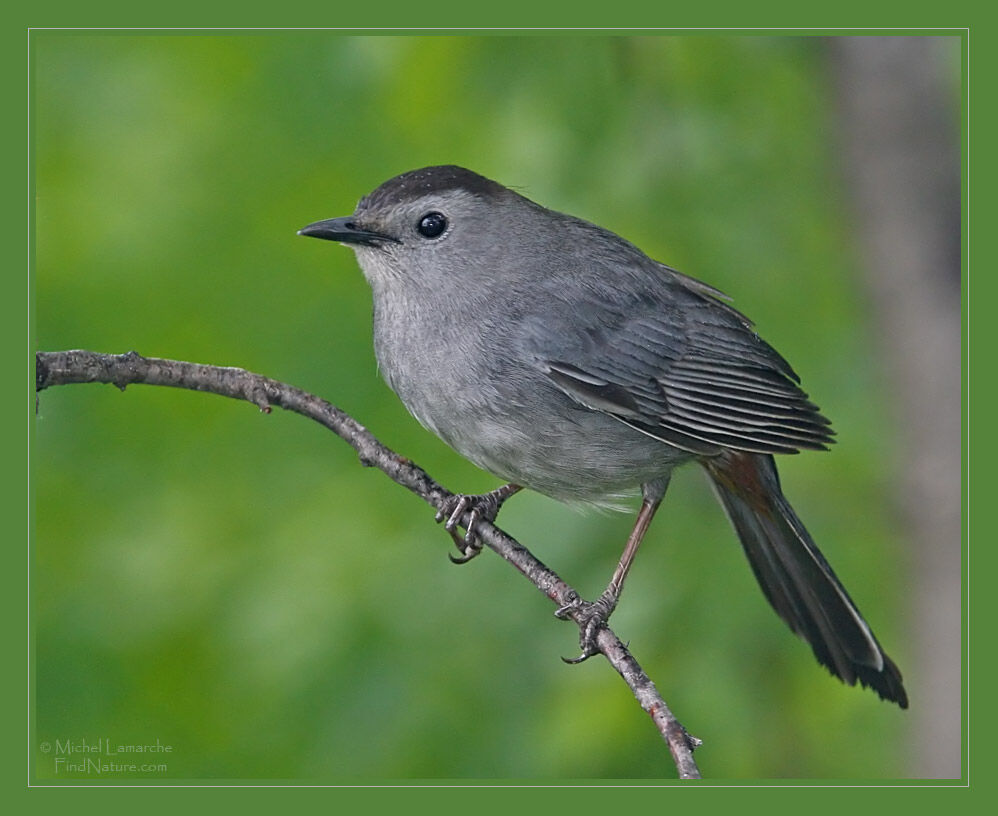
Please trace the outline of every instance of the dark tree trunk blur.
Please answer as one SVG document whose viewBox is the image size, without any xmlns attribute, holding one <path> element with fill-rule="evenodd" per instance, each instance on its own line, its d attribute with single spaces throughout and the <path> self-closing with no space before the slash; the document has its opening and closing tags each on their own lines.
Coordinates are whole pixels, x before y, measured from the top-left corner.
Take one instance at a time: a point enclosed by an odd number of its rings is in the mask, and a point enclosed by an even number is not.
<svg viewBox="0 0 998 816">
<path fill-rule="evenodd" d="M 911 664 L 902 667 L 912 700 L 911 774 L 920 777 L 958 777 L 960 773 L 961 627 L 961 384 L 959 100 L 950 77 L 957 70 L 960 41 L 952 37 L 903 36 L 899 37 L 844 37 L 831 40 L 832 68 L 838 96 L 838 116 L 847 188 L 851 195 L 878 349 L 890 395 L 900 457 L 893 473 L 898 513 L 908 542 Z"/>
</svg>

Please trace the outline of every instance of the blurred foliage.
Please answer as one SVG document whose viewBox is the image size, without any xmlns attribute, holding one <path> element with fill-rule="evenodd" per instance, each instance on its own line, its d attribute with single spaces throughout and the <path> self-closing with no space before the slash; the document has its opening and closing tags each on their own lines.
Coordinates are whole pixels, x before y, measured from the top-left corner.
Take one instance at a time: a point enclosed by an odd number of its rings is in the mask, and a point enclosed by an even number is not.
<svg viewBox="0 0 998 816">
<path fill-rule="evenodd" d="M 536 36 L 346 36 L 323 32 L 198 36 L 35 32 L 32 51 L 35 224 L 34 332 L 38 348 L 125 351 L 249 368 L 329 398 L 453 490 L 482 491 L 497 485 L 416 425 L 378 377 L 370 341 L 370 295 L 349 250 L 294 234 L 304 223 L 351 212 L 357 198 L 396 173 L 430 164 L 458 163 L 517 188 L 542 204 L 588 218 L 622 234 L 652 255 L 727 291 L 802 374 L 805 387 L 834 420 L 841 441 L 832 452 L 782 459 L 786 492 L 899 665 L 908 657 L 901 620 L 904 573 L 885 481 L 894 443 L 838 177 L 830 82 L 821 38 Z M 570 669 L 557 658 L 576 649 L 576 629 L 553 619 L 549 602 L 489 553 L 463 569 L 448 565 L 449 538 L 432 523 L 432 511 L 376 472 L 360 468 L 349 447 L 310 422 L 279 412 L 265 417 L 248 405 L 166 388 L 77 386 L 42 393 L 32 448 L 34 527 L 32 585 L 36 739 L 170 743 L 167 778 L 290 778 L 328 781 L 403 778 L 654 778 L 674 775 L 666 750 L 618 677 L 598 659 Z M 709 777 L 888 777 L 905 775 L 904 716 L 866 691 L 842 687 L 770 611 L 705 480 L 692 468 L 677 475 L 613 621 L 689 730 L 706 741 L 697 758 Z M 629 515 L 583 515 L 537 495 L 523 495 L 506 505 L 500 523 L 586 594 L 602 589 L 631 523 Z M 52 754 L 37 754 L 37 775 L 53 778 Z"/>
</svg>

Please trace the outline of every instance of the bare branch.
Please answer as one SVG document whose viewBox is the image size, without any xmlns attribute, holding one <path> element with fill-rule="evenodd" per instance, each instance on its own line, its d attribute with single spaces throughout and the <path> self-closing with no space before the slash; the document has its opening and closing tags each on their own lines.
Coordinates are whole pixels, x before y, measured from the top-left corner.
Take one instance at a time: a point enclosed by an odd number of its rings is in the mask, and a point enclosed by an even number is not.
<svg viewBox="0 0 998 816">
<path fill-rule="evenodd" d="M 357 453 L 363 466 L 374 466 L 439 510 L 452 495 L 417 465 L 386 447 L 350 416 L 324 400 L 292 386 L 240 369 L 145 357 L 133 352 L 117 356 L 79 350 L 36 353 L 36 391 L 59 385 L 96 382 L 112 384 L 123 390 L 130 384 L 160 385 L 202 391 L 251 402 L 268 414 L 274 405 L 316 420 L 346 441 Z M 618 637 L 607 627 L 600 631 L 597 641 L 600 651 L 629 686 L 640 705 L 651 717 L 668 746 L 681 779 L 701 779 L 692 751 L 701 742 L 688 734 L 670 710 L 652 682 Z M 479 521 L 475 529 L 481 541 L 515 567 L 560 608 L 578 597 L 576 591 L 514 539 L 489 522 Z M 470 523 L 470 513 L 466 513 L 461 523 Z M 579 623 L 574 612 L 570 616 Z"/>
</svg>

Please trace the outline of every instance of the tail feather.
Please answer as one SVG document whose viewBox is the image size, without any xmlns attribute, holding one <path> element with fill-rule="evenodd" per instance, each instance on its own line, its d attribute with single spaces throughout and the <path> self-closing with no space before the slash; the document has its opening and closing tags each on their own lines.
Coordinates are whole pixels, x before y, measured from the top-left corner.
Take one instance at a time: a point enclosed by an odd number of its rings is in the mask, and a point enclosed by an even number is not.
<svg viewBox="0 0 998 816">
<path fill-rule="evenodd" d="M 753 571 L 770 604 L 791 629 L 810 644 L 818 661 L 845 682 L 853 686 L 857 681 L 905 709 L 908 701 L 899 670 L 883 650 L 857 608 L 783 495 L 772 456 L 728 451 L 719 457 L 702 461 L 713 481 L 716 492 L 738 534 Z"/>
</svg>

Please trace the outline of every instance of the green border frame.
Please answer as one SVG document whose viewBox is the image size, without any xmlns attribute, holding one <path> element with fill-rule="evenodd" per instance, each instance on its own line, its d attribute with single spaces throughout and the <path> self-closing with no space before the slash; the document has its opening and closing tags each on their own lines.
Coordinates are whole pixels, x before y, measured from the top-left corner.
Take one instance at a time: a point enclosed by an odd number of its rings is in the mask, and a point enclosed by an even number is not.
<svg viewBox="0 0 998 816">
<path fill-rule="evenodd" d="M 979 458 L 970 454 L 973 440 L 973 452 L 990 450 L 987 426 L 984 439 L 979 439 L 980 429 L 971 437 L 971 401 L 989 400 L 990 380 L 976 381 L 971 392 L 971 365 L 978 363 L 981 353 L 971 356 L 971 345 L 983 350 L 984 364 L 989 364 L 991 320 L 980 321 L 980 308 L 974 309 L 975 304 L 990 303 L 994 284 L 990 274 L 971 276 L 972 261 L 980 262 L 980 244 L 970 245 L 970 234 L 985 236 L 985 256 L 983 269 L 989 270 L 987 241 L 990 224 L 987 185 L 971 184 L 971 130 L 977 131 L 987 144 L 992 143 L 993 115 L 982 96 L 989 91 L 987 79 L 993 72 L 990 38 L 969 29 L 937 28 L 769 28 L 654 28 L 595 28 L 592 33 L 651 34 L 662 32 L 696 34 L 700 33 L 816 35 L 843 34 L 959 34 L 963 47 L 961 63 L 963 79 L 961 120 L 962 124 L 962 259 L 963 373 L 964 419 L 962 433 L 964 460 L 962 473 L 965 575 L 964 594 L 963 663 L 964 675 L 963 724 L 964 732 L 963 779 L 951 781 L 900 781 L 894 784 L 905 787 L 941 786 L 964 787 L 987 787 L 986 782 L 973 778 L 971 759 L 986 761 L 991 751 L 986 724 L 991 718 L 989 695 L 971 696 L 973 676 L 985 677 L 990 674 L 990 650 L 984 649 L 971 653 L 971 636 L 983 628 L 987 633 L 992 594 L 973 588 L 972 575 L 989 574 L 991 548 L 970 548 L 973 530 L 970 506 L 989 487 L 987 475 L 982 484 L 971 476 Z M 13 249 L 15 261 L 7 278 L 9 287 L 5 301 L 10 312 L 3 324 L 5 330 L 15 336 L 9 346 L 18 349 L 27 337 L 27 353 L 18 359 L 28 367 L 28 377 L 32 376 L 33 303 L 26 272 L 32 259 L 32 248 L 29 240 L 30 216 L 21 197 L 22 184 L 27 176 L 30 196 L 31 178 L 26 154 L 27 110 L 24 104 L 29 54 L 27 24 L 23 23 L 13 30 L 20 42 L 5 50 L 9 69 L 4 73 L 17 88 L 12 97 L 21 103 L 16 108 L 25 112 L 24 129 L 15 128 L 8 130 L 8 155 L 25 156 L 24 175 L 8 170 L 7 188 L 18 201 L 9 205 L 3 224 L 7 234 L 5 246 Z M 31 653 L 24 648 L 26 616 L 28 600 L 24 577 L 27 567 L 27 549 L 14 546 L 8 550 L 9 565 L 6 573 L 9 584 L 3 598 L 12 643 L 7 647 L 25 659 L 12 661 L 16 671 L 6 673 L 10 688 L 6 699 L 19 702 L 23 700 Z M 22 469 L 28 456 L 13 455 L 7 459 L 18 473 L 9 483 L 4 495 L 8 517 L 28 532 L 31 496 Z M 28 713 L 25 707 L 17 706 L 19 713 L 11 713 L 9 734 L 17 736 L 4 764 L 14 786 L 19 789 L 27 783 L 27 766 L 23 758 L 30 742 L 22 741 L 21 716 Z M 281 781 L 220 780 L 207 784 L 199 781 L 170 780 L 169 787 L 193 784 L 199 787 L 213 787 L 234 784 L 253 786 L 284 785 Z M 794 780 L 778 785 L 795 787 L 857 785 L 865 787 L 890 787 L 891 783 L 858 783 Z M 977 151 L 973 164 L 975 178 L 989 178 L 990 151 Z M 11 448 L 28 453 L 34 402 L 33 387 L 28 384 L 29 420 L 23 446 L 19 444 Z M 497 35 L 552 34 L 560 29 L 526 29 L 509 27 L 494 31 Z M 565 788 L 581 785 L 620 785 L 628 787 L 647 787 L 626 781 L 617 782 L 560 781 L 556 787 Z M 392 29 L 357 27 L 343 33 L 413 33 L 413 29 L 400 26 Z M 421 34 L 489 33 L 481 28 L 417 30 Z M 87 26 L 91 22 L 72 18 L 88 16 L 75 13 L 60 16 L 57 23 Z M 197 30 L 206 33 L 227 33 L 234 29 L 210 27 Z M 761 781 L 738 782 L 737 786 L 768 786 L 773 784 Z M 732 785 L 720 780 L 709 780 L 704 785 L 728 787 Z M 452 782 L 436 780 L 423 784 L 445 788 Z M 136 34 L 148 28 L 116 29 L 123 34 Z M 485 783 L 493 788 L 519 784 L 512 780 L 499 785 L 492 781 Z M 11 424 L 20 429 L 23 415 L 18 411 Z M 475 785 L 474 780 L 452 780 L 453 784 L 463 786 Z M 175 31 L 180 35 L 191 30 L 185 29 L 156 29 L 156 33 Z M 420 786 L 419 782 L 408 780 L 399 784 L 407 787 Z M 565 791 L 558 791 L 559 803 L 565 806 Z M 981 104 L 971 106 L 972 93 L 980 98 Z M 561 30 L 576 35 L 584 32 L 574 28 Z M 549 787 L 532 781 L 525 784 L 531 787 Z M 15 543 L 28 539 L 15 536 Z M 255 33 L 242 28 L 238 33 Z M 977 622 L 975 626 L 968 625 L 968 619 Z M 743 16 L 756 16 L 756 10 Z M 72 35 L 73 29 L 60 29 Z M 256 30 L 262 36 L 266 30 Z M 985 169 L 978 167 L 983 160 Z M 971 212 L 972 199 L 976 205 Z"/>
</svg>

